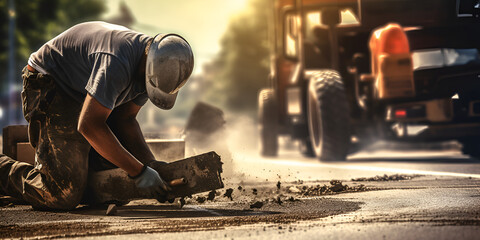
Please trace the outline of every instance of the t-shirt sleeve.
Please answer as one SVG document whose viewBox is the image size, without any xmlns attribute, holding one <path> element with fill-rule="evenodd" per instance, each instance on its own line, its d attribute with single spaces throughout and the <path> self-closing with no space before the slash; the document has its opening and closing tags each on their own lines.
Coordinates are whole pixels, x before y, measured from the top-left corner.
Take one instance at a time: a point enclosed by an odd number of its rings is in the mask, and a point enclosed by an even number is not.
<svg viewBox="0 0 480 240">
<path fill-rule="evenodd" d="M 86 91 L 94 98 L 104 106 L 110 109 L 114 108 L 117 100 L 122 92 L 128 87 L 129 81 L 129 75 L 126 67 L 115 56 L 104 53 L 98 53 L 93 56 L 94 60 L 92 71 L 89 79 L 85 88 Z"/>
</svg>

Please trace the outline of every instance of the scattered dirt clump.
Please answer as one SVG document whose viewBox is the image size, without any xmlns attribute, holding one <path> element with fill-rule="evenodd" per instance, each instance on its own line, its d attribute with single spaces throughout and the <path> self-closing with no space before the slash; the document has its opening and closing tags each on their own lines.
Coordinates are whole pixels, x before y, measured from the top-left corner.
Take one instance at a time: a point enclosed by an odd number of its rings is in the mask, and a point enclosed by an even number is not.
<svg viewBox="0 0 480 240">
<path fill-rule="evenodd" d="M 223 196 L 228 198 L 232 201 L 233 201 L 233 197 L 232 196 L 233 190 L 232 188 L 228 188 L 227 190 L 226 188 L 226 191 Z"/>
<path fill-rule="evenodd" d="M 249 206 L 251 207 L 249 208 L 261 208 L 263 206 L 263 202 L 257 201 Z"/>
<path fill-rule="evenodd" d="M 216 191 L 215 190 L 211 190 L 213 191 L 210 191 L 208 195 L 207 200 L 212 201 L 214 200 L 216 195 Z"/>
<path fill-rule="evenodd" d="M 201 196 L 198 196 L 196 199 L 197 202 L 200 203 L 204 203 L 206 200 L 206 198 Z"/>
<path fill-rule="evenodd" d="M 332 180 L 330 181 L 331 187 L 330 185 L 330 190 L 334 192 L 340 192 L 345 191 L 348 186 L 347 185 L 343 185 L 341 181 L 337 180 Z"/>
<path fill-rule="evenodd" d="M 275 199 L 274 198 L 274 202 L 280 205 L 282 205 L 283 201 L 282 201 L 280 196 L 276 196 L 278 197 Z"/>
<path fill-rule="evenodd" d="M 292 196 L 290 196 L 287 200 L 291 202 L 296 202 L 301 200 L 295 198 Z"/>
<path fill-rule="evenodd" d="M 277 189 L 280 189 L 281 187 L 281 183 L 279 180 L 276 185 Z"/>
</svg>

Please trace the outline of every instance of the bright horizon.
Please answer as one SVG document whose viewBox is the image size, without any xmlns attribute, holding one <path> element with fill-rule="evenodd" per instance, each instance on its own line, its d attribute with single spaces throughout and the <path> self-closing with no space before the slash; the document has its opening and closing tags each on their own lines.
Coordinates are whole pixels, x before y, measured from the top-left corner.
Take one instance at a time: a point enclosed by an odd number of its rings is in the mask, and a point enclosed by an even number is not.
<svg viewBox="0 0 480 240">
<path fill-rule="evenodd" d="M 136 30 L 152 36 L 160 32 L 172 32 L 180 34 L 187 39 L 191 45 L 195 56 L 195 61 L 194 74 L 198 74 L 202 72 L 202 66 L 213 58 L 220 51 L 220 40 L 228 25 L 230 18 L 246 8 L 248 0 L 206 0 L 202 1 L 194 0 L 164 1 L 140 0 L 107 0 L 106 3 L 107 8 L 105 14 L 101 17 L 108 19 L 109 17 L 118 16 L 119 4 L 123 1 L 130 9 L 135 18 L 136 22 L 132 27 Z"/>
</svg>

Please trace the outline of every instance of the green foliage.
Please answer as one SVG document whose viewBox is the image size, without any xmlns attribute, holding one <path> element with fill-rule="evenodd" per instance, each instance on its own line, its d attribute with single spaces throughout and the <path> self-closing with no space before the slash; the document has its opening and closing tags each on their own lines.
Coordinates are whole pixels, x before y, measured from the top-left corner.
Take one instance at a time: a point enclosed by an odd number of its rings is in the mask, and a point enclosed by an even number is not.
<svg viewBox="0 0 480 240">
<path fill-rule="evenodd" d="M 242 112 L 249 114 L 255 113 L 257 101 L 257 95 L 260 89 L 266 85 L 269 71 L 268 22 L 268 14 L 270 10 L 270 1 L 266 0 L 250 0 L 248 10 L 232 19 L 227 30 L 224 35 L 221 42 L 221 51 L 211 63 L 204 68 L 204 77 L 206 86 L 201 87 L 209 91 L 207 93 L 207 101 L 215 104 L 224 105 L 229 111 Z"/>
<path fill-rule="evenodd" d="M 16 51 L 17 75 L 19 75 L 22 67 L 25 66 L 30 54 L 35 51 L 44 43 L 69 27 L 79 22 L 96 19 L 105 10 L 104 1 L 100 0 L 15 0 L 15 7 L 16 29 L 15 33 L 16 41 Z M 8 35 L 9 19 L 8 4 L 8 0 L 0 0 L 0 35 L 5 36 L 0 39 L 0 79 L 2 83 L 6 83 L 8 48 L 9 50 Z M 5 89 L 1 89 L 3 93 Z"/>
</svg>

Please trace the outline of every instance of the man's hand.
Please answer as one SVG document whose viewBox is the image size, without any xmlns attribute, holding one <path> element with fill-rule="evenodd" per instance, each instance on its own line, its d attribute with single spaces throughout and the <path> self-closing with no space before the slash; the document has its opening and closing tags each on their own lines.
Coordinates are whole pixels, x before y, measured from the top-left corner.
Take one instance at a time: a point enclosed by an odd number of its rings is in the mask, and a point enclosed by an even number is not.
<svg viewBox="0 0 480 240">
<path fill-rule="evenodd" d="M 133 178 L 135 181 L 136 186 L 142 190 L 157 198 L 166 196 L 167 192 L 172 190 L 171 189 L 167 183 L 163 181 L 163 180 L 160 176 L 157 171 L 156 171 L 150 167 L 147 166 L 142 172 L 141 174 Z"/>
</svg>

